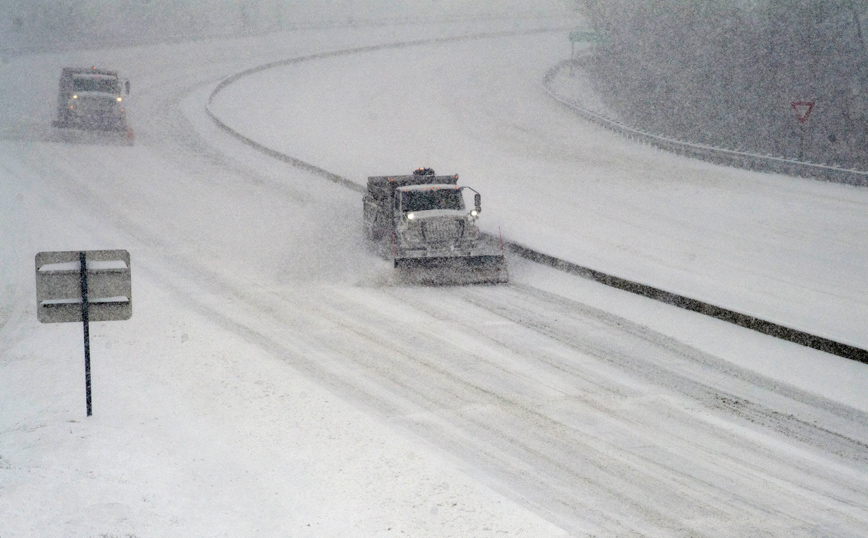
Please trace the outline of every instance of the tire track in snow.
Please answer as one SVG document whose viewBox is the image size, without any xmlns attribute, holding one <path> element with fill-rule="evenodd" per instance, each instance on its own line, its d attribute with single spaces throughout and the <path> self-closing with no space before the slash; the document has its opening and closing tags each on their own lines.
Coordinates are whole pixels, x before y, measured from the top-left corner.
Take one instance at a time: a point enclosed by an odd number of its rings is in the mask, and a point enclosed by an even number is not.
<svg viewBox="0 0 868 538">
<path fill-rule="evenodd" d="M 438 339 L 436 330 L 414 335 L 410 342 L 393 336 L 407 312 L 420 309 L 419 301 L 406 308 L 407 299 L 419 299 L 414 290 L 388 289 L 399 301 L 390 309 L 368 307 L 365 300 L 335 300 L 332 293 L 302 301 L 303 310 L 330 320 L 342 338 L 324 345 L 349 363 L 345 384 L 354 386 L 352 398 L 400 422 L 425 439 L 488 469 L 491 474 L 530 496 L 531 501 L 568 528 L 580 529 L 592 521 L 611 532 L 613 526 L 634 532 L 656 521 L 664 533 L 685 524 L 676 522 L 697 519 L 711 521 L 734 520 L 763 521 L 763 510 L 781 511 L 775 500 L 762 510 L 751 505 L 776 490 L 775 499 L 791 499 L 779 523 L 783 527 L 813 524 L 800 515 L 819 493 L 833 500 L 851 506 L 865 491 L 865 482 L 813 466 L 805 473 L 797 467 L 805 461 L 788 462 L 792 454 L 779 455 L 767 442 L 760 444 L 715 425 L 698 421 L 704 444 L 696 448 L 692 439 L 698 424 L 695 413 L 682 414 L 664 405 L 654 424 L 639 428 L 635 438 L 620 432 L 639 446 L 650 442 L 660 453 L 653 459 L 587 431 L 574 432 L 575 425 L 565 424 L 539 411 L 529 394 L 517 399 L 504 382 L 492 388 L 490 383 L 506 371 L 478 366 L 487 360 L 454 347 L 448 332 Z M 597 499 L 604 499 L 625 509 L 618 522 L 609 521 Z M 603 405 L 594 408 L 634 427 L 640 422 L 622 415 L 616 406 Z M 434 325 L 448 321 L 441 306 L 422 300 L 421 308 L 435 313 Z M 676 413 L 676 423 L 690 428 L 683 437 L 666 434 Z M 478 331 L 462 317 L 454 330 Z M 497 354 L 508 350 L 509 345 L 485 343 Z M 300 298 L 294 292 L 284 300 L 298 308 Z M 864 513 L 850 522 L 857 527 L 868 521 Z M 683 447 L 691 457 L 681 456 L 667 446 Z M 661 488 L 667 501 L 655 507 Z M 543 390 L 542 400 L 553 398 L 549 390 Z M 736 489 L 721 488 L 719 484 L 734 484 Z M 332 366 L 329 376 L 344 369 Z M 767 468 L 783 467 L 772 474 Z M 679 517 L 670 520 L 672 509 Z M 814 514 L 821 519 L 823 509 Z"/>
<path fill-rule="evenodd" d="M 521 325 L 530 327 L 597 358 L 618 366 L 654 383 L 689 397 L 709 407 L 722 408 L 747 420 L 776 430 L 793 438 L 835 453 L 848 460 L 868 463 L 868 414 L 763 377 L 624 319 L 526 286 L 521 286 L 522 290 L 510 301 L 501 304 L 491 303 L 490 296 L 480 295 L 470 302 L 496 312 Z M 614 347 L 605 339 L 578 339 L 562 319 L 570 319 L 576 311 L 591 316 L 607 326 L 646 342 L 655 349 L 659 349 L 675 359 L 667 361 L 630 356 L 630 351 Z M 767 403 L 752 402 L 750 394 L 756 386 L 778 396 Z M 809 414 L 810 419 L 802 420 L 794 416 L 793 409 Z M 719 387 L 734 384 L 739 393 L 727 392 Z M 834 424 L 838 432 L 816 425 L 820 421 L 825 424 Z M 516 304 L 523 304 L 525 308 L 516 308 Z"/>
</svg>

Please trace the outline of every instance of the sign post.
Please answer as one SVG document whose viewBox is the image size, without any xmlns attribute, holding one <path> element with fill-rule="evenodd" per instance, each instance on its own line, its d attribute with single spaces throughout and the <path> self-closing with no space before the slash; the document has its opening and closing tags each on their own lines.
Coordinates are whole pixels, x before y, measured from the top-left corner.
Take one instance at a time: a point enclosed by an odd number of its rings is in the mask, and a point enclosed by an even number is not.
<svg viewBox="0 0 868 538">
<path fill-rule="evenodd" d="M 805 124 L 815 104 L 813 101 L 795 101 L 791 103 L 791 107 L 795 110 L 800 127 L 800 140 L 799 159 L 801 162 L 804 158 Z"/>
<path fill-rule="evenodd" d="M 42 252 L 36 255 L 37 318 L 41 323 L 70 322 L 83 322 L 86 398 L 87 417 L 92 415 L 89 327 L 89 321 L 129 320 L 132 313 L 130 257 L 126 250 L 103 250 L 95 251 Z"/>
<path fill-rule="evenodd" d="M 83 326 L 85 365 L 86 395 L 86 402 L 87 416 L 92 416 L 91 385 L 90 356 L 89 329 L 89 313 L 88 294 L 86 252 L 79 252 L 80 268 L 81 308 L 81 315 Z"/>
</svg>

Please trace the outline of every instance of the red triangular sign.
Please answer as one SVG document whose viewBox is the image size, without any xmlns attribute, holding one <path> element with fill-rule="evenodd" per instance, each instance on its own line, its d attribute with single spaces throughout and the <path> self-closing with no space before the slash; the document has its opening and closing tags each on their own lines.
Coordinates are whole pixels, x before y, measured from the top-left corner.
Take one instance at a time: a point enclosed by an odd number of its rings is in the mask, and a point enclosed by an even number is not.
<svg viewBox="0 0 868 538">
<path fill-rule="evenodd" d="M 791 105 L 796 112 L 798 120 L 801 123 L 805 122 L 808 118 L 814 106 L 814 102 L 801 101 L 791 102 Z"/>
</svg>

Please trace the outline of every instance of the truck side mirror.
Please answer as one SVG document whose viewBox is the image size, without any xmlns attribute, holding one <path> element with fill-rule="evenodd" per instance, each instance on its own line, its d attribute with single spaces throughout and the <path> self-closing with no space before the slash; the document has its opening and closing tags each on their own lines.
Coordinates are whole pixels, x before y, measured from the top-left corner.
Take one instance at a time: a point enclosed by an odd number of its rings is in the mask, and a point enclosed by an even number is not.
<svg viewBox="0 0 868 538">
<path fill-rule="evenodd" d="M 125 92 L 128 96 L 130 93 L 130 84 L 129 80 L 126 80 L 125 83 Z"/>
<path fill-rule="evenodd" d="M 481 212 L 481 194 L 477 193 L 474 196 L 474 200 L 476 212 L 479 213 Z"/>
</svg>

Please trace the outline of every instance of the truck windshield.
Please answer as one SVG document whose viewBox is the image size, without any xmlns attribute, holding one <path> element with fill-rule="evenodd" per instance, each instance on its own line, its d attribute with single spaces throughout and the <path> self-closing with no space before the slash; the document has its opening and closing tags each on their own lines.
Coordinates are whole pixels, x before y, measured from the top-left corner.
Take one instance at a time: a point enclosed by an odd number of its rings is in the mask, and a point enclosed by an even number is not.
<svg viewBox="0 0 868 538">
<path fill-rule="evenodd" d="M 461 210 L 464 206 L 461 191 L 453 188 L 448 189 L 432 190 L 410 190 L 402 192 L 402 207 L 404 212 L 408 212 L 443 209 L 448 210 Z"/>
<path fill-rule="evenodd" d="M 73 82 L 73 90 L 76 92 L 95 92 L 115 94 L 119 94 L 120 92 L 118 81 L 116 78 L 108 77 L 74 77 Z"/>
</svg>

